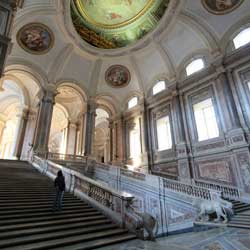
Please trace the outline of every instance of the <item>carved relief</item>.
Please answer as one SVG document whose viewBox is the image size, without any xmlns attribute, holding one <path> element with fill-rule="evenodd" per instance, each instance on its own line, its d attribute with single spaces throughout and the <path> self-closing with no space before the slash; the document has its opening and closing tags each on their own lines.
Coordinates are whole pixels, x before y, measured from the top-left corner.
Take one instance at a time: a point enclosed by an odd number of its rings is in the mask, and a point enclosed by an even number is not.
<svg viewBox="0 0 250 250">
<path fill-rule="evenodd" d="M 224 160 L 218 160 L 216 161 L 212 160 L 214 161 L 209 161 L 199 162 L 198 165 L 200 176 L 200 177 L 208 179 L 211 179 L 223 182 L 232 183 L 233 181 L 230 165 L 230 164 L 228 161 Z"/>
<path fill-rule="evenodd" d="M 240 169 L 244 185 L 246 191 L 249 192 L 250 192 L 250 165 L 249 156 L 247 152 L 245 153 L 241 153 L 237 154 L 237 158 L 240 166 Z"/>
</svg>

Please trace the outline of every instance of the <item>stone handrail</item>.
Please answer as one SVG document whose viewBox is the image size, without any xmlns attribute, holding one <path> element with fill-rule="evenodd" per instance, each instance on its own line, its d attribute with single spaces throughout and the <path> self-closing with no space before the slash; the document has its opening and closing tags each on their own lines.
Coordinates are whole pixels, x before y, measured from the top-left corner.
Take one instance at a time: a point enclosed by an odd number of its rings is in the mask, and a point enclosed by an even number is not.
<svg viewBox="0 0 250 250">
<path fill-rule="evenodd" d="M 201 199 L 211 200 L 213 197 L 213 193 L 210 189 L 197 186 L 185 183 L 182 182 L 163 178 L 163 187 L 165 188 L 174 190 L 175 192 L 179 192 L 198 198 L 203 198 Z"/>
<path fill-rule="evenodd" d="M 87 158 L 87 157 L 79 155 L 64 154 L 56 153 L 49 152 L 47 156 L 47 159 L 50 160 L 60 160 L 71 161 L 86 162 Z"/>
<path fill-rule="evenodd" d="M 212 183 L 202 180 L 194 180 L 195 185 L 200 187 L 215 190 L 221 192 L 222 197 L 225 198 L 239 198 L 240 196 L 240 192 L 239 188 L 227 185 L 224 185 Z"/>
<path fill-rule="evenodd" d="M 37 168 L 39 171 L 53 179 L 56 177 L 58 170 L 62 170 L 64 175 L 67 190 L 86 200 L 91 204 L 101 210 L 118 223 L 123 227 L 127 226 L 126 225 L 126 217 L 130 211 L 127 211 L 134 198 L 133 196 L 125 192 L 119 192 L 101 184 L 85 176 L 80 173 L 70 169 L 64 167 L 49 160 L 43 159 L 35 155 L 32 160 L 33 166 Z"/>
</svg>

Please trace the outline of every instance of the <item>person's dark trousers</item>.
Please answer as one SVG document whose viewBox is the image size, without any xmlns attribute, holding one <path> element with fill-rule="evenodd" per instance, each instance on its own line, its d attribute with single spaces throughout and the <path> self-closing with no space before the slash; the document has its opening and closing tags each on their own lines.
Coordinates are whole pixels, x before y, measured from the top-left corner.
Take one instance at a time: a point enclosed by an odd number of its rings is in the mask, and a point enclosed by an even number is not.
<svg viewBox="0 0 250 250">
<path fill-rule="evenodd" d="M 64 193 L 64 191 L 60 191 L 59 189 L 56 189 L 56 194 L 54 202 L 53 210 L 60 210 L 58 211 L 62 210 L 62 205 Z"/>
</svg>

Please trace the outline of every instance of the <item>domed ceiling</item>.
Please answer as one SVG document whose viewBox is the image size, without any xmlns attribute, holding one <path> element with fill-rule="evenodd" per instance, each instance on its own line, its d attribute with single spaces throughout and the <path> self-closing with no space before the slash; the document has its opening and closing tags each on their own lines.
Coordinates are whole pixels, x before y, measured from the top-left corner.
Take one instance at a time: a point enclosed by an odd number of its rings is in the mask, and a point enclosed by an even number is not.
<svg viewBox="0 0 250 250">
<path fill-rule="evenodd" d="M 135 42 L 143 37 L 155 28 L 164 14 L 170 0 L 71 0 L 71 14 L 74 26 L 81 37 L 90 44 L 98 48 L 111 49 L 123 47 Z"/>
</svg>

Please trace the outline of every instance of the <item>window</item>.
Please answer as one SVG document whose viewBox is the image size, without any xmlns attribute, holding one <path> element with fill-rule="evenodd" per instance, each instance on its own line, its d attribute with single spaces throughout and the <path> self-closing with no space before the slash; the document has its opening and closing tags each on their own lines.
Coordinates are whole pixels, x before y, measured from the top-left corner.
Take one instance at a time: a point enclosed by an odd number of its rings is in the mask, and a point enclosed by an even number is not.
<svg viewBox="0 0 250 250">
<path fill-rule="evenodd" d="M 235 49 L 237 49 L 249 43 L 250 43 L 250 26 L 249 28 L 245 29 L 238 34 L 233 40 L 233 44 L 234 42 Z"/>
<path fill-rule="evenodd" d="M 248 81 L 247 85 L 248 83 L 249 92 L 250 90 L 250 81 Z"/>
<path fill-rule="evenodd" d="M 186 68 L 186 72 L 187 76 L 194 74 L 194 73 L 199 71 L 203 69 L 205 67 L 204 60 L 200 58 L 201 59 L 197 59 L 191 62 Z"/>
<path fill-rule="evenodd" d="M 133 98 L 129 100 L 128 105 L 128 109 L 130 109 L 134 107 L 138 104 L 138 97 L 133 97 Z"/>
<path fill-rule="evenodd" d="M 172 148 L 172 141 L 171 134 L 170 121 L 169 116 L 168 116 L 161 118 L 157 120 L 156 124 L 157 128 L 157 132 L 158 148 L 159 151 L 166 150 Z"/>
<path fill-rule="evenodd" d="M 159 81 L 158 84 L 157 82 L 153 88 L 153 95 L 155 95 L 160 92 L 166 89 L 165 81 Z"/>
<path fill-rule="evenodd" d="M 210 98 L 194 105 L 193 106 L 195 119 L 197 130 L 198 136 L 198 140 L 201 141 L 217 137 L 219 136 L 219 131 L 216 118 L 215 112 L 211 98 Z"/>
</svg>

